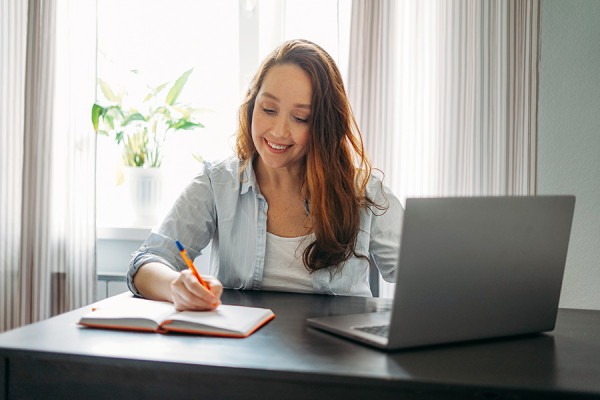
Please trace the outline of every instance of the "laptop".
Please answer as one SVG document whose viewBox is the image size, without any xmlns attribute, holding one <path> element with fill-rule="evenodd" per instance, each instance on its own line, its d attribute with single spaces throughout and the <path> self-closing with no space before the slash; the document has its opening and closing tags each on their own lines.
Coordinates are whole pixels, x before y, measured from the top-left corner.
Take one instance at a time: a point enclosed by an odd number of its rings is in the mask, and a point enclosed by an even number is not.
<svg viewBox="0 0 600 400">
<path fill-rule="evenodd" d="M 474 340 L 544 332 L 554 330 L 575 204 L 575 196 L 506 196 L 500 197 L 430 198 L 409 198 L 406 202 L 395 291 L 391 311 L 329 316 L 307 319 L 309 326 L 379 348 L 391 350 Z"/>
</svg>

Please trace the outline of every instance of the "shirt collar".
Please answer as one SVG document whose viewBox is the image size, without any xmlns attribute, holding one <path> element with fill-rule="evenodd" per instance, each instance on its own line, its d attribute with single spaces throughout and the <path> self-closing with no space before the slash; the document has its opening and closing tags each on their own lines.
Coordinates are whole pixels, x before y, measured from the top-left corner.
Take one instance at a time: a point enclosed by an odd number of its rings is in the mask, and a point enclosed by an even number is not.
<svg viewBox="0 0 600 400">
<path fill-rule="evenodd" d="M 260 193 L 260 192 L 254 169 L 253 168 L 253 163 L 250 161 L 244 170 L 241 177 L 242 182 L 241 189 L 241 194 L 245 194 L 251 188 L 253 188 L 255 193 Z"/>
</svg>

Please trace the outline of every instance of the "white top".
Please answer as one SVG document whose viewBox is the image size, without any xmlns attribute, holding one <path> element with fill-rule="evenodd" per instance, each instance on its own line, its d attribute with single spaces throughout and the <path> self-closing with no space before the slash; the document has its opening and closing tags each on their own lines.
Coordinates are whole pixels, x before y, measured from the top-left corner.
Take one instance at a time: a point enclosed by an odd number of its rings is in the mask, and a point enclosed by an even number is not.
<svg viewBox="0 0 600 400">
<path fill-rule="evenodd" d="M 267 232 L 262 287 L 265 290 L 310 293 L 314 293 L 311 275 L 302 262 L 302 255 L 306 247 L 315 240 L 315 233 L 303 236 L 290 238 L 277 236 Z"/>
</svg>

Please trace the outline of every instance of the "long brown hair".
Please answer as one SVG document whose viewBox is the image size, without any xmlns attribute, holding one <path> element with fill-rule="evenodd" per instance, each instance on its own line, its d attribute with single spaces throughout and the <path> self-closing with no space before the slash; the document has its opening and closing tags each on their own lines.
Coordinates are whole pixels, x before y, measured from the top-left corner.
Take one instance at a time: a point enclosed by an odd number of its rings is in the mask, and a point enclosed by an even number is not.
<svg viewBox="0 0 600 400">
<path fill-rule="evenodd" d="M 239 110 L 239 124 L 236 140 L 237 155 L 242 161 L 241 173 L 257 154 L 251 135 L 251 122 L 256 98 L 267 72 L 275 65 L 292 64 L 301 67 L 313 82 L 310 119 L 311 131 L 302 179 L 303 185 L 301 189 L 309 208 L 316 240 L 308 245 L 303 254 L 303 263 L 311 271 L 332 266 L 340 267 L 353 255 L 363 258 L 368 258 L 355 252 L 356 239 L 359 231 L 361 209 L 374 204 L 366 195 L 366 186 L 371 174 L 371 165 L 364 148 L 362 138 L 347 98 L 341 75 L 334 61 L 328 53 L 319 46 L 307 40 L 292 40 L 284 43 L 273 51 L 265 60 L 251 82 L 244 101 Z"/>
</svg>

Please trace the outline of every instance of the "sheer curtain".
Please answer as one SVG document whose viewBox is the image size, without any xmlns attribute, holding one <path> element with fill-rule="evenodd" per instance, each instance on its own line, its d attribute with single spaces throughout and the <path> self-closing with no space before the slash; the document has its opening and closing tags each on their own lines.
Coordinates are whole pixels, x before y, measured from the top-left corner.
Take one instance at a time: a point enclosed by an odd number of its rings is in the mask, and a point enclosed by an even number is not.
<svg viewBox="0 0 600 400">
<path fill-rule="evenodd" d="M 537 112 L 540 0 L 477 1 L 447 0 L 406 0 L 401 2 L 381 0 L 353 0 L 348 92 L 374 166 L 384 170 L 387 183 L 400 198 L 426 196 L 534 194 L 536 190 L 537 146 Z M 391 289 L 384 285 L 381 295 L 391 295 Z"/>
<path fill-rule="evenodd" d="M 95 297 L 95 138 L 89 126 L 89 106 L 94 100 L 94 69 L 95 35 L 94 13 L 81 13 L 95 10 L 95 2 L 87 0 L 80 2 L 69 0 L 0 0 L 0 27 L 0 134 L 0 331 L 31 323 L 91 302 Z M 80 40 L 92 37 L 86 48 L 74 48 L 73 40 Z"/>
</svg>

